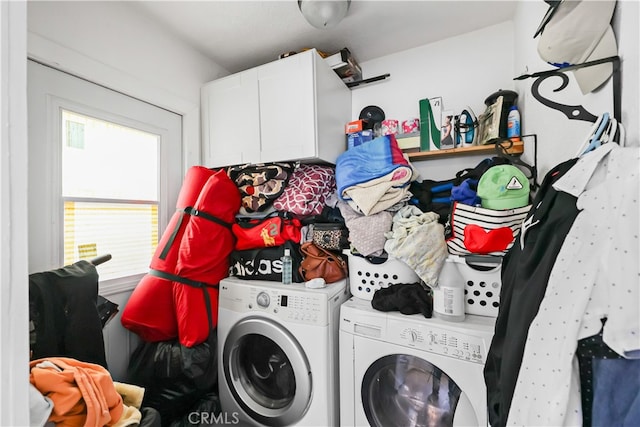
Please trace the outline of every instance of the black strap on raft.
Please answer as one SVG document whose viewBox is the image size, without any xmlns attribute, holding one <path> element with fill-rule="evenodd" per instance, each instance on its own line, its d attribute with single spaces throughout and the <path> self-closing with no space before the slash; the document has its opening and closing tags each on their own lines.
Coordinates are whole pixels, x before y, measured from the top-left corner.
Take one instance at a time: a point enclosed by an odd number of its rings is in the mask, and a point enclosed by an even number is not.
<svg viewBox="0 0 640 427">
<path fill-rule="evenodd" d="M 176 282 L 197 288 L 205 288 L 207 287 L 218 288 L 218 284 L 209 284 L 202 282 L 196 281 L 176 275 L 169 273 L 157 270 L 151 269 L 149 272 L 150 275 L 162 278 L 167 280 Z"/>
<path fill-rule="evenodd" d="M 164 260 L 167 256 L 170 249 L 177 235 L 182 223 L 185 216 L 186 215 L 201 217 L 208 220 L 216 223 L 230 230 L 232 229 L 232 224 L 224 221 L 214 216 L 203 211 L 198 210 L 192 207 L 186 207 L 182 209 L 182 214 L 180 217 L 159 257 L 159 259 Z"/>
<path fill-rule="evenodd" d="M 151 269 L 149 272 L 150 275 L 165 279 L 171 281 L 176 282 L 197 288 L 201 288 L 203 291 L 209 323 L 210 329 L 214 329 L 213 326 L 213 320 L 211 310 L 211 303 L 209 294 L 206 289 L 208 287 L 214 288 L 218 288 L 220 284 L 209 284 L 202 282 L 196 281 L 176 275 L 169 273 L 164 272 L 157 270 Z"/>
</svg>

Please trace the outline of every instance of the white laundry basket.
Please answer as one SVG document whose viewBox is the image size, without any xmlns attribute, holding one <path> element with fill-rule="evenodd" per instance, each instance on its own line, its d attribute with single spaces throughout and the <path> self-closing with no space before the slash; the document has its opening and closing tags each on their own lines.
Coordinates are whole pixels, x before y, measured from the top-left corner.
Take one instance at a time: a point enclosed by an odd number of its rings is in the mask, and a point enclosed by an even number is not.
<svg viewBox="0 0 640 427">
<path fill-rule="evenodd" d="M 420 282 L 420 279 L 414 271 L 406 264 L 398 259 L 389 256 L 384 262 L 378 263 L 373 263 L 364 257 L 352 254 L 350 250 L 344 250 L 343 253 L 348 256 L 349 278 L 351 294 L 355 297 L 371 301 L 376 290 L 388 287 L 393 284 L 403 283 L 408 284 Z"/>
<path fill-rule="evenodd" d="M 465 257 L 450 255 L 458 267 L 459 271 L 465 282 L 465 313 L 493 317 L 497 317 L 500 303 L 501 277 L 502 257 L 471 255 Z"/>
</svg>

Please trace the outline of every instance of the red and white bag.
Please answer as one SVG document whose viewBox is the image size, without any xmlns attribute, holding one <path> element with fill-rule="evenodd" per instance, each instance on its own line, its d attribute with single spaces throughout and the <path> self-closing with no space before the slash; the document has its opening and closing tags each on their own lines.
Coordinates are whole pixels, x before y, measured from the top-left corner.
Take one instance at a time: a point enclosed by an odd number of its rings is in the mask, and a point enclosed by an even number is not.
<svg viewBox="0 0 640 427">
<path fill-rule="evenodd" d="M 299 216 L 309 216 L 321 214 L 327 198 L 336 191 L 335 174 L 335 170 L 332 166 L 318 165 L 302 164 L 294 170 L 284 191 L 273 203 L 274 208 L 279 211 L 290 212 Z"/>
<path fill-rule="evenodd" d="M 231 227 L 233 234 L 236 238 L 235 249 L 237 251 L 259 248 L 281 246 L 287 241 L 292 241 L 299 244 L 301 237 L 301 222 L 296 218 L 291 218 L 285 213 L 276 213 L 262 219 L 240 219 L 235 223 Z"/>
<path fill-rule="evenodd" d="M 498 256 L 504 256 L 514 243 L 520 231 L 522 223 L 526 217 L 532 205 L 512 209 L 496 210 L 467 205 L 459 202 L 454 202 L 450 217 L 451 235 L 446 238 L 449 254 L 463 256 L 475 254 Z"/>
</svg>

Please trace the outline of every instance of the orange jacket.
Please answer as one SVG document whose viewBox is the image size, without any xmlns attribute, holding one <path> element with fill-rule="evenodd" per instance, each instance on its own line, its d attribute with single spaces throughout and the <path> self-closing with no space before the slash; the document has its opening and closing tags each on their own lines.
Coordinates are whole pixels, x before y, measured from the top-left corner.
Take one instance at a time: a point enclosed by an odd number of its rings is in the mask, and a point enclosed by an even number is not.
<svg viewBox="0 0 640 427">
<path fill-rule="evenodd" d="M 123 402 L 121 396 L 117 393 L 112 379 L 108 371 L 100 365 L 79 361 L 75 359 L 62 357 L 50 357 L 36 360 L 30 362 L 30 381 L 43 395 L 52 399 L 54 407 L 48 421 L 56 423 L 57 427 L 98 427 L 109 426 L 116 423 L 120 418 L 123 412 Z"/>
</svg>

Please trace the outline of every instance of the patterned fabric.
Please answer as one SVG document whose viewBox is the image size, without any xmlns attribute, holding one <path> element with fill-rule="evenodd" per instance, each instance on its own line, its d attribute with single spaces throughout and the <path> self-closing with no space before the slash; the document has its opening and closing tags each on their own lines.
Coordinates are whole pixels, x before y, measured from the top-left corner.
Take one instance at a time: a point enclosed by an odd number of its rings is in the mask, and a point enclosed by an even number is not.
<svg viewBox="0 0 640 427">
<path fill-rule="evenodd" d="M 372 255 L 377 256 L 383 254 L 386 240 L 384 233 L 391 230 L 393 214 L 385 210 L 372 215 L 364 215 L 356 211 L 345 201 L 340 201 L 337 205 L 344 219 L 349 232 L 349 240 L 351 244 L 361 255 L 366 256 Z"/>
<path fill-rule="evenodd" d="M 262 164 L 234 166 L 228 168 L 227 173 L 237 186 L 242 196 L 242 208 L 247 212 L 251 213 L 265 210 L 272 206 L 273 202 L 283 193 L 293 171 L 293 165 L 289 163 L 270 163 L 268 164 Z"/>
<path fill-rule="evenodd" d="M 281 195 L 274 201 L 273 205 L 276 210 L 290 212 L 300 216 L 318 215 L 322 213 L 327 198 L 336 191 L 335 174 L 334 168 L 330 166 L 319 165 L 301 164 L 293 173 L 286 187 Z"/>
<path fill-rule="evenodd" d="M 450 254 L 463 256 L 478 253 L 499 256 L 504 255 L 511 247 L 520 232 L 521 226 L 531 207 L 530 205 L 514 209 L 496 210 L 467 205 L 459 202 L 455 202 L 452 209 L 450 222 L 451 226 L 451 234 L 446 241 Z M 507 236 L 506 240 L 503 234 L 506 230 Z"/>
<path fill-rule="evenodd" d="M 581 398 L 583 414 L 583 427 L 592 427 L 592 412 L 594 392 L 593 387 L 593 363 L 595 359 L 618 359 L 621 357 L 607 346 L 603 341 L 602 336 L 602 329 L 598 334 L 578 341 L 578 346 L 576 350 L 576 354 L 579 363 L 581 390 Z M 607 319 L 602 319 L 603 324 Z"/>
</svg>

